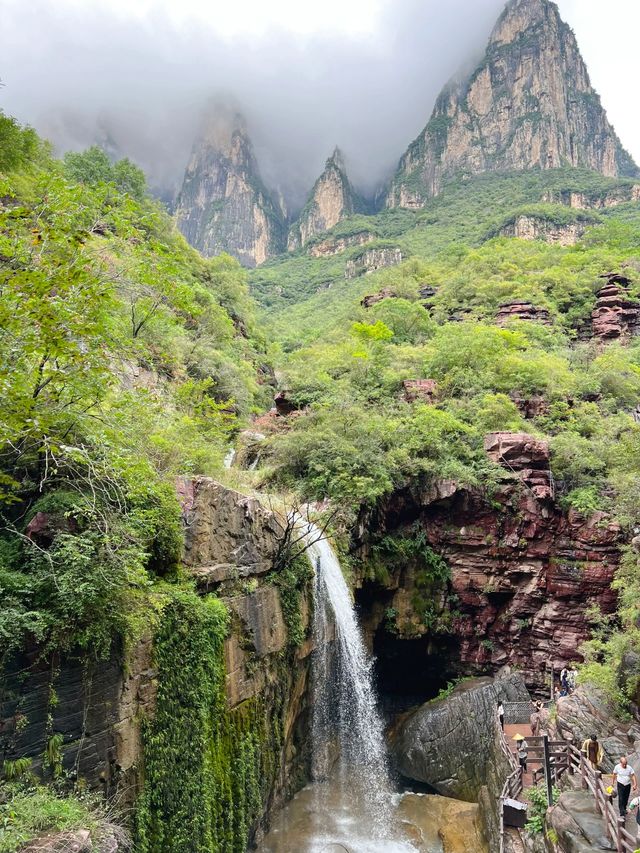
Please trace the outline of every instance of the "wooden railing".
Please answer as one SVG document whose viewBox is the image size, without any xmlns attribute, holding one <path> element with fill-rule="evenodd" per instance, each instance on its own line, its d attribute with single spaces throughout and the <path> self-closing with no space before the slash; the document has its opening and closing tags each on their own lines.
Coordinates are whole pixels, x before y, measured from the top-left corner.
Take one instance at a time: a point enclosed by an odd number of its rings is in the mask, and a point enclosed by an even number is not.
<svg viewBox="0 0 640 853">
<path fill-rule="evenodd" d="M 574 744 L 568 744 L 571 765 L 574 772 L 580 772 L 583 789 L 590 791 L 594 797 L 596 810 L 598 814 L 602 815 L 607 836 L 615 846 L 616 853 L 634 853 L 638 847 L 634 835 L 625 828 L 625 819 L 619 816 L 619 811 L 613 800 L 613 796 L 607 793 L 602 772 L 593 768 L 585 755 L 578 750 Z"/>
<path fill-rule="evenodd" d="M 625 828 L 625 819 L 620 817 L 612 796 L 608 793 L 600 771 L 594 769 L 583 753 L 570 741 L 548 741 L 549 766 L 552 784 L 556 785 L 564 773 L 580 774 L 582 788 L 590 791 L 594 798 L 597 813 L 602 815 L 607 836 L 615 846 L 616 853 L 634 853 L 638 848 L 635 837 Z M 512 771 L 505 781 L 499 800 L 500 838 L 500 853 L 504 853 L 504 804 L 506 799 L 517 799 L 523 791 L 523 773 L 507 743 L 503 732 L 499 731 L 502 751 L 508 755 Z M 544 764 L 544 737 L 527 737 L 529 765 L 541 765 L 532 770 L 534 785 L 545 775 Z"/>
</svg>

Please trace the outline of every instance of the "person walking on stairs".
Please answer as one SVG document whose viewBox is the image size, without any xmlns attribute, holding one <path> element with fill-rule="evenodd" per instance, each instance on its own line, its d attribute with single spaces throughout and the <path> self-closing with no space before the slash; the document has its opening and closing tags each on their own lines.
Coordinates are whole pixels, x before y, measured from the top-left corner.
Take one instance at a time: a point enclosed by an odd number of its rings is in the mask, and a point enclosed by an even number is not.
<svg viewBox="0 0 640 853">
<path fill-rule="evenodd" d="M 499 721 L 502 731 L 504 731 L 504 707 L 502 701 L 499 701 L 497 705 L 497 712 Z"/>
<path fill-rule="evenodd" d="M 522 735 L 517 734 L 513 737 L 516 742 L 516 751 L 520 767 L 522 767 L 524 773 L 528 772 L 527 771 L 528 747 L 527 742 Z"/>
<path fill-rule="evenodd" d="M 636 810 L 637 838 L 636 839 L 637 844 L 640 846 L 640 797 L 635 797 L 629 804 L 629 809 L 630 811 L 634 809 Z"/>
<path fill-rule="evenodd" d="M 634 770 L 628 763 L 627 756 L 621 756 L 619 763 L 615 765 L 613 773 L 613 783 L 617 788 L 619 815 L 624 818 L 626 817 L 627 809 L 631 791 L 637 792 L 637 778 Z"/>
</svg>

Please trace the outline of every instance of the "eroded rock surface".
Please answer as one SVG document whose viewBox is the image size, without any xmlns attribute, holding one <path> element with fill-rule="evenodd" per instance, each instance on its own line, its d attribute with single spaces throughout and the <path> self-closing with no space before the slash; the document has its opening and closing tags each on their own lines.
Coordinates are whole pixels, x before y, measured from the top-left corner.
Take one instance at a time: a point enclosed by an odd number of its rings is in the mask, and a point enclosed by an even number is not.
<svg viewBox="0 0 640 853">
<path fill-rule="evenodd" d="M 391 746 L 394 761 L 400 773 L 410 779 L 428 784 L 441 795 L 476 803 L 480 802 L 485 836 L 495 842 L 498 816 L 496 799 L 511 768 L 500 746 L 496 710 L 498 700 L 528 701 L 529 695 L 521 675 L 515 674 L 499 679 L 483 678 L 468 680 L 458 685 L 448 697 L 431 701 L 409 716 L 397 731 Z"/>
<path fill-rule="evenodd" d="M 234 110 L 223 104 L 215 104 L 205 120 L 199 136 L 194 145 L 177 202 L 176 215 L 178 226 L 188 241 L 204 255 L 210 257 L 226 252 L 237 258 L 244 266 L 254 267 L 284 249 L 284 215 L 262 182 L 252 146 L 243 117 Z"/>
<path fill-rule="evenodd" d="M 574 245 L 581 239 L 590 223 L 586 221 L 577 221 L 572 223 L 560 224 L 532 215 L 520 215 L 512 222 L 504 226 L 500 231 L 501 235 L 530 241 L 539 240 L 563 246 L 569 246 Z"/>
<path fill-rule="evenodd" d="M 615 611 L 616 597 L 611 585 L 620 558 L 621 528 L 603 513 L 584 516 L 572 509 L 566 513 L 551 499 L 547 474 L 548 450 L 545 443 L 524 435 L 492 435 L 489 450 L 504 469 L 504 479 L 489 500 L 477 490 L 460 488 L 453 480 L 421 487 L 417 483 L 390 496 L 374 513 L 361 518 L 361 533 L 355 547 L 365 566 L 372 556 L 371 546 L 382 537 L 416 540 L 418 536 L 449 565 L 451 579 L 437 593 L 427 590 L 431 616 L 426 622 L 421 608 L 426 606 L 420 582 L 426 566 L 419 557 L 389 564 L 387 579 L 361 582 L 367 629 L 374 642 L 390 636 L 399 655 L 402 640 L 425 642 L 412 652 L 415 672 L 428 662 L 432 645 L 443 645 L 454 670 L 464 673 L 494 671 L 507 664 L 521 668 L 529 686 L 547 690 L 549 663 L 557 670 L 579 658 L 578 649 L 591 633 L 590 608 L 595 606 L 606 615 Z"/>
<path fill-rule="evenodd" d="M 533 303 L 526 300 L 518 300 L 504 303 L 500 306 L 494 322 L 498 325 L 504 325 L 510 321 L 515 320 L 533 321 L 545 324 L 550 324 L 550 316 L 547 309 L 534 306 Z"/>
<path fill-rule="evenodd" d="M 400 264 L 403 259 L 402 251 L 396 247 L 392 248 L 371 248 L 364 251 L 355 258 L 348 261 L 345 270 L 345 278 L 351 279 L 372 273 L 379 269 Z"/>
<path fill-rule="evenodd" d="M 640 726 L 636 723 L 625 722 L 619 719 L 614 708 L 603 692 L 592 685 L 581 685 L 571 696 L 560 698 L 557 704 L 557 726 L 563 736 L 571 739 L 580 746 L 586 738 L 595 734 L 603 746 L 604 758 L 601 766 L 602 772 L 610 773 L 622 754 L 629 757 L 629 763 L 640 771 Z"/>
<path fill-rule="evenodd" d="M 608 282 L 598 291 L 596 304 L 592 314 L 592 332 L 593 336 L 603 342 L 616 341 L 627 342 L 640 332 L 640 303 L 628 296 L 625 286 L 613 275 Z"/>
</svg>

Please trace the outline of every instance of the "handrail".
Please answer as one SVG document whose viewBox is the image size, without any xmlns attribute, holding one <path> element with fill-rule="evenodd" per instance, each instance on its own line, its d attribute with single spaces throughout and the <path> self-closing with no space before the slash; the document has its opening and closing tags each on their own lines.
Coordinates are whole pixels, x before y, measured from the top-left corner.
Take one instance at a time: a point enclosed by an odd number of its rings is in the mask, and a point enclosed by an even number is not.
<svg viewBox="0 0 640 853">
<path fill-rule="evenodd" d="M 635 838 L 627 831 L 624 818 L 620 817 L 614 804 L 612 796 L 607 793 L 602 777 L 602 772 L 594 769 L 583 753 L 570 740 L 549 741 L 549 747 L 554 749 L 551 753 L 552 769 L 556 783 L 565 772 L 572 774 L 580 773 L 582 788 L 590 791 L 594 799 L 596 812 L 602 816 L 606 834 L 615 846 L 616 853 L 635 853 L 637 846 Z M 504 803 L 506 799 L 515 798 L 521 794 L 523 786 L 523 769 L 516 765 L 515 758 L 506 741 L 503 731 L 500 728 L 500 742 L 502 751 L 508 754 L 510 766 L 515 769 L 505 780 L 499 800 L 500 834 L 500 853 L 504 853 Z M 539 750 L 543 737 L 526 737 L 530 752 Z M 530 763 L 543 763 L 543 759 L 529 754 L 528 759 Z M 540 768 L 533 771 L 535 785 L 537 775 L 541 772 Z"/>
</svg>

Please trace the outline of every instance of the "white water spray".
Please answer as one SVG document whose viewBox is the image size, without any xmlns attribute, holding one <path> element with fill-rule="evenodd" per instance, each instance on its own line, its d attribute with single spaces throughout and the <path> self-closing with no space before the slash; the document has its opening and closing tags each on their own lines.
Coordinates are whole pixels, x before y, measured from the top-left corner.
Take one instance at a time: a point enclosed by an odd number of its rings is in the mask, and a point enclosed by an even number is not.
<svg viewBox="0 0 640 853">
<path fill-rule="evenodd" d="M 364 806 L 370 815 L 372 836 L 381 838 L 388 834 L 391 821 L 392 792 L 388 770 L 382 720 L 378 712 L 372 674 L 373 662 L 365 646 L 355 613 L 350 593 L 337 558 L 328 541 L 317 527 L 307 523 L 308 556 L 316 572 L 315 581 L 313 683 L 313 773 L 316 778 L 326 777 L 330 768 L 329 753 L 331 743 L 337 739 L 339 780 L 352 794 L 357 786 L 361 791 Z"/>
</svg>

